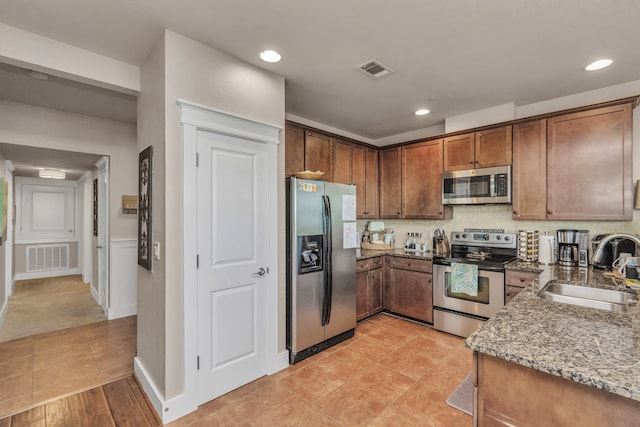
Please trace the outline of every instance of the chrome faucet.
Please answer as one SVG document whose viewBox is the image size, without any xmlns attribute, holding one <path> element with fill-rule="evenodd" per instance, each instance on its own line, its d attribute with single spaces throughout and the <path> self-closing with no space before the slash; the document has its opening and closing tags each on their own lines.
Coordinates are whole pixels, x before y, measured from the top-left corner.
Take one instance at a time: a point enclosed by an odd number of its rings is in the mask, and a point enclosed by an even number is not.
<svg viewBox="0 0 640 427">
<path fill-rule="evenodd" d="M 593 254 L 591 260 L 592 264 L 598 264 L 602 262 L 602 259 L 605 245 L 614 239 L 619 238 L 623 238 L 631 240 L 636 244 L 636 254 L 640 245 L 640 238 L 636 235 L 624 233 L 614 233 L 606 236 L 600 241 Z"/>
</svg>

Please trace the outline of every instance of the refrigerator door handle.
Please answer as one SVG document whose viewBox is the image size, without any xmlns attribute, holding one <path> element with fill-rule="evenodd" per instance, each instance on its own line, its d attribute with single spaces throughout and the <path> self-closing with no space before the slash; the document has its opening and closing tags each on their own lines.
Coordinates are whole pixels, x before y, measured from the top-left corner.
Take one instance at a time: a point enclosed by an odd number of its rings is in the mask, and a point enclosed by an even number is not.
<svg viewBox="0 0 640 427">
<path fill-rule="evenodd" d="M 327 251 L 326 249 L 328 264 L 328 274 L 326 298 L 326 315 L 325 324 L 329 324 L 330 322 L 332 307 L 333 279 L 332 250 L 333 246 L 332 237 L 332 212 L 330 198 L 331 197 L 327 196 L 326 197 L 328 216 L 328 228 L 327 235 L 328 239 L 327 244 Z"/>
<path fill-rule="evenodd" d="M 331 236 L 332 232 L 331 225 L 331 214 L 330 201 L 328 196 L 324 195 L 322 196 L 323 208 L 323 235 L 325 251 L 325 265 L 323 279 L 323 287 L 322 318 L 322 327 L 329 323 L 330 318 L 332 274 L 331 256 L 332 248 Z"/>
</svg>

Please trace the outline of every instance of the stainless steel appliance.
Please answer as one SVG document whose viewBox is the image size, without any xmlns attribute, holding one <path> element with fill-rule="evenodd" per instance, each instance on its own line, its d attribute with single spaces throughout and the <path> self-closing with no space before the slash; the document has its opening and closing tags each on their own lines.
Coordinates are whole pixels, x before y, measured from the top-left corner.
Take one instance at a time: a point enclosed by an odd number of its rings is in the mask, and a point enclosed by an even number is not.
<svg viewBox="0 0 640 427">
<path fill-rule="evenodd" d="M 612 263 L 619 257 L 621 253 L 629 253 L 632 257 L 635 253 L 636 245 L 632 240 L 624 238 L 615 238 L 604 245 L 601 259 L 597 262 L 592 263 L 594 268 L 612 270 Z M 592 252 L 595 253 L 597 247 L 601 240 L 610 235 L 606 234 L 602 234 L 595 236 L 592 240 Z"/>
<path fill-rule="evenodd" d="M 433 278 L 434 328 L 466 338 L 505 305 L 505 281 L 504 276 L 505 264 L 517 258 L 517 235 L 512 233 L 505 233 L 501 230 L 485 230 L 467 229 L 463 232 L 451 232 L 451 255 L 446 257 L 434 257 Z M 468 292 L 462 292 L 458 289 L 456 281 L 460 279 L 453 274 L 452 269 L 461 267 L 471 273 L 477 270 L 476 289 Z"/>
<path fill-rule="evenodd" d="M 287 347 L 290 352 L 290 363 L 295 363 L 313 354 L 352 337 L 356 326 L 355 283 L 357 234 L 356 229 L 356 186 L 292 178 L 287 180 L 287 211 L 288 215 L 287 236 L 287 264 L 286 287 L 287 311 Z"/>
<path fill-rule="evenodd" d="M 480 204 L 498 204 L 511 203 L 512 199 L 511 182 L 511 165 L 505 166 L 446 172 L 442 173 L 443 189 L 443 193 L 442 198 L 443 204 L 449 205 Z"/>
<path fill-rule="evenodd" d="M 577 266 L 584 267 L 588 267 L 589 263 L 589 257 L 588 253 L 589 243 L 588 230 L 577 230 L 563 229 L 557 231 L 558 253 L 558 264 L 562 266 L 573 267 Z"/>
</svg>

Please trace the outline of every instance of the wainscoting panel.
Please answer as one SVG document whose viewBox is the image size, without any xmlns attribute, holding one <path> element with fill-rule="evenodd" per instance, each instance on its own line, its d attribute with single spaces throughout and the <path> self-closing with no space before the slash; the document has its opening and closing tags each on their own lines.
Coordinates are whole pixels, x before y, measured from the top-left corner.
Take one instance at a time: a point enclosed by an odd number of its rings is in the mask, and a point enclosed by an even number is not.
<svg viewBox="0 0 640 427">
<path fill-rule="evenodd" d="M 109 320 L 137 314 L 137 239 L 112 239 L 110 242 L 110 288 L 109 293 L 108 316 Z"/>
</svg>

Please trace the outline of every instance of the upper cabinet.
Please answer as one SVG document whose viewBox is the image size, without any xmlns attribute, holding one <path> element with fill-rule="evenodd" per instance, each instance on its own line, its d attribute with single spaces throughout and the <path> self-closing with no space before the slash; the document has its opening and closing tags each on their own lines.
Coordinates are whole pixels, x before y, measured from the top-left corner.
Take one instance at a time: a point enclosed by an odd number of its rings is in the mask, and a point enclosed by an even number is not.
<svg viewBox="0 0 640 427">
<path fill-rule="evenodd" d="M 298 172 L 305 170 L 305 160 L 304 147 L 305 143 L 304 138 L 304 129 L 286 122 L 285 127 L 285 176 L 288 177 Z"/>
<path fill-rule="evenodd" d="M 548 119 L 547 142 L 547 219 L 558 220 L 631 220 L 633 199 L 632 188 L 632 115 L 631 104 L 623 104 L 553 117 Z"/>
<path fill-rule="evenodd" d="M 351 148 L 352 144 L 346 141 L 337 138 L 333 138 L 333 182 L 347 184 L 352 183 L 351 170 Z"/>
<path fill-rule="evenodd" d="M 431 141 L 407 145 L 402 148 L 402 218 L 447 219 L 452 218 L 452 206 L 445 207 L 442 203 L 443 139 Z"/>
<path fill-rule="evenodd" d="M 368 218 L 378 218 L 378 150 L 355 144 L 351 146 L 351 169 L 352 181 L 356 186 L 356 198 L 357 218 L 365 219 Z"/>
<path fill-rule="evenodd" d="M 546 187 L 546 132 L 547 120 L 542 120 L 513 125 L 513 161 L 512 174 L 513 178 L 512 193 L 513 218 L 522 220 L 545 219 L 547 198 Z"/>
<path fill-rule="evenodd" d="M 332 138 L 329 136 L 315 132 L 307 131 L 305 133 L 305 170 L 320 171 L 324 172 L 323 179 L 327 181 L 333 181 L 333 149 Z"/>
<path fill-rule="evenodd" d="M 388 149 L 379 151 L 380 172 L 379 170 L 380 198 L 380 218 L 402 218 L 401 205 L 401 199 L 402 193 L 401 188 L 402 152 L 400 147 Z"/>
<path fill-rule="evenodd" d="M 444 171 L 451 171 L 507 165 L 511 164 L 512 160 L 512 126 L 506 126 L 498 128 L 448 137 L 444 138 Z"/>
</svg>

